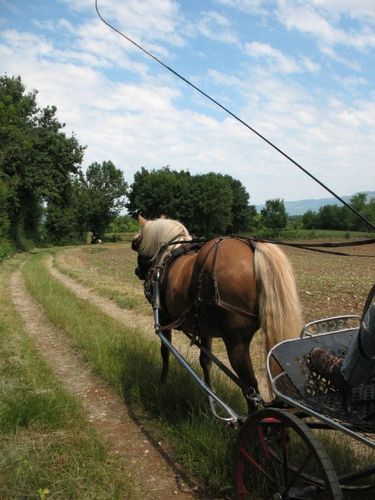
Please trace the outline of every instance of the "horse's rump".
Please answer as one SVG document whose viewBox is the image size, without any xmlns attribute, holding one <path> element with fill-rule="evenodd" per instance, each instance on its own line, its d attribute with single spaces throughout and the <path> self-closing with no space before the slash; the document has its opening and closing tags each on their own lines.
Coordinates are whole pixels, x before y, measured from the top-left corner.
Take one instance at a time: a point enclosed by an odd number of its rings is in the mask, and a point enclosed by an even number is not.
<svg viewBox="0 0 375 500">
<path fill-rule="evenodd" d="M 179 257 L 172 265 L 168 273 L 166 291 L 166 306 L 170 316 L 180 314 L 193 303 L 194 306 L 183 324 L 187 329 L 200 327 L 202 334 L 208 327 L 210 331 L 214 329 L 218 334 L 218 325 L 221 332 L 225 329 L 232 330 L 237 327 L 243 327 L 250 322 L 257 322 L 257 298 L 256 281 L 253 260 L 253 251 L 250 244 L 245 240 L 232 237 L 225 237 L 212 239 L 203 245 L 198 254 Z"/>
</svg>

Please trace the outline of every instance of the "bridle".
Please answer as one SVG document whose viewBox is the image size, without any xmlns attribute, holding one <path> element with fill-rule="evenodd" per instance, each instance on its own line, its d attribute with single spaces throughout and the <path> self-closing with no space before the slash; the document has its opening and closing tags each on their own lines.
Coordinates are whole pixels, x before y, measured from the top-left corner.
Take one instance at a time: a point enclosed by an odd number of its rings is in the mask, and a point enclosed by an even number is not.
<svg viewBox="0 0 375 500">
<path fill-rule="evenodd" d="M 139 249 L 142 239 L 142 233 L 140 233 L 139 236 L 133 239 L 131 245 L 132 250 L 136 251 L 138 255 L 137 258 L 137 266 L 135 270 L 136 276 L 141 280 L 146 280 L 147 275 L 154 263 L 155 259 L 143 255 L 139 253 Z"/>
</svg>

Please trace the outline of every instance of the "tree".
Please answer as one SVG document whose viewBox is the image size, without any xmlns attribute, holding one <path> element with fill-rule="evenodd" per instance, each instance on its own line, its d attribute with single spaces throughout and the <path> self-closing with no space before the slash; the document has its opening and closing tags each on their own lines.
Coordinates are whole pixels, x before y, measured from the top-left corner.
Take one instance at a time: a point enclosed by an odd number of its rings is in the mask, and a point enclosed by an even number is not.
<svg viewBox="0 0 375 500">
<path fill-rule="evenodd" d="M 311 210 L 309 210 L 303 214 L 302 219 L 303 227 L 306 229 L 312 229 L 316 227 L 317 220 L 316 213 Z"/>
<path fill-rule="evenodd" d="M 186 220 L 185 208 L 187 200 L 189 196 L 190 182 L 190 176 L 189 172 L 183 171 L 180 172 L 171 170 L 168 166 L 161 169 L 148 171 L 144 166 L 135 174 L 133 183 L 128 197 L 127 210 L 133 215 L 140 211 L 145 217 L 152 218 L 156 218 L 163 214 L 177 219 Z"/>
<path fill-rule="evenodd" d="M 231 221 L 231 227 L 227 228 L 233 233 L 238 233 L 247 230 L 255 224 L 254 217 L 257 214 L 255 206 L 249 205 L 249 201 L 250 197 L 242 183 L 238 180 L 233 178 L 229 175 L 225 175 L 225 178 L 229 184 L 232 192 Z"/>
<path fill-rule="evenodd" d="M 136 233 L 139 229 L 138 222 L 134 218 L 129 215 L 118 215 L 110 225 L 109 231 L 115 233 Z"/>
<path fill-rule="evenodd" d="M 127 193 L 128 187 L 121 170 L 116 168 L 114 164 L 110 161 L 105 161 L 102 163 L 93 162 L 88 168 L 86 174 L 82 179 L 82 184 L 81 191 L 77 186 L 78 192 L 77 200 L 80 202 L 81 208 L 85 207 L 86 224 L 87 228 L 91 231 L 99 238 L 103 238 L 105 230 L 125 206 L 125 197 Z"/>
<path fill-rule="evenodd" d="M 362 192 L 363 193 L 358 193 L 352 196 L 350 200 L 350 204 L 356 211 L 365 216 L 367 215 L 367 194 Z M 354 230 L 363 230 L 365 231 L 369 229 L 368 225 L 357 216 L 357 215 L 350 211 L 347 216 L 348 224 L 347 228 Z M 348 212 L 350 210 L 346 209 Z"/>
<path fill-rule="evenodd" d="M 197 175 L 192 177 L 190 190 L 189 205 L 186 209 L 190 219 L 188 225 L 189 230 L 196 234 L 207 236 L 214 234 L 224 233 L 231 224 L 232 208 L 232 190 L 227 180 L 223 175 L 212 173 Z"/>
<path fill-rule="evenodd" d="M 280 229 L 285 227 L 287 223 L 287 214 L 285 208 L 283 199 L 271 199 L 266 201 L 265 207 L 261 210 L 262 222 L 265 227 L 273 229 Z"/>
<path fill-rule="evenodd" d="M 348 212 L 346 207 L 340 207 L 336 205 L 325 205 L 319 209 L 318 214 L 319 228 L 324 229 L 348 229 Z"/>
<path fill-rule="evenodd" d="M 135 175 L 128 198 L 127 207 L 130 213 L 134 215 L 139 211 L 147 218 L 156 218 L 163 214 L 181 221 L 195 234 L 204 235 L 243 231 L 249 227 L 256 212 L 255 208 L 248 204 L 249 197 L 243 185 L 238 181 L 227 175 L 212 173 L 197 175 L 192 175 L 186 171 L 174 171 L 167 167 L 157 170 L 149 171 L 143 167 Z"/>
<path fill-rule="evenodd" d="M 40 228 L 45 206 L 61 207 L 62 213 L 68 205 L 71 192 L 71 175 L 78 173 L 83 156 L 84 149 L 74 136 L 68 137 L 61 130 L 65 127 L 56 118 L 56 107 L 38 108 L 36 101 L 37 90 L 27 93 L 20 78 L 2 76 L 0 81 L 0 175 L 5 185 L 7 200 L 7 216 L 9 220 L 9 236 L 19 248 L 25 247 L 25 237 L 36 241 L 40 236 Z"/>
</svg>

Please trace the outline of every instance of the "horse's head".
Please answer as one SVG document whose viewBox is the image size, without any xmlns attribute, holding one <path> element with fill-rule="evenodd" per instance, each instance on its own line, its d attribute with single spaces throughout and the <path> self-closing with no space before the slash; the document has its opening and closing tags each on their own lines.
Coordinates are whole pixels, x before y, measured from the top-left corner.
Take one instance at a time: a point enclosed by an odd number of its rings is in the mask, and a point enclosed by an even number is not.
<svg viewBox="0 0 375 500">
<path fill-rule="evenodd" d="M 137 266 L 135 273 L 141 280 L 145 279 L 149 270 L 152 266 L 157 258 L 164 258 L 165 255 L 170 253 L 176 245 L 171 245 L 159 256 L 161 247 L 173 240 L 180 239 L 191 239 L 187 230 L 180 222 L 170 219 L 168 219 L 164 216 L 154 220 L 147 220 L 139 214 L 138 219 L 140 226 L 140 231 L 134 237 L 131 244 L 132 249 L 138 253 L 138 259 Z"/>
<path fill-rule="evenodd" d="M 135 274 L 139 279 L 144 280 L 146 277 L 149 270 L 152 265 L 152 258 L 149 257 L 142 254 L 140 248 L 142 242 L 143 236 L 143 230 L 145 225 L 147 221 L 139 213 L 138 217 L 138 221 L 140 225 L 140 229 L 138 233 L 133 237 L 131 244 L 131 248 L 138 253 L 137 262 L 137 266 L 135 270 Z"/>
</svg>

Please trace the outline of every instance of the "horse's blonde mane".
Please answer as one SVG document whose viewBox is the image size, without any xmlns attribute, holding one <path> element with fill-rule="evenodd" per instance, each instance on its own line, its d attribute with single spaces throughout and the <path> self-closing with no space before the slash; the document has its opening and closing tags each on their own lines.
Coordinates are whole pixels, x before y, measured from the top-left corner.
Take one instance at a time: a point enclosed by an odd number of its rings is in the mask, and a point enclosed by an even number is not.
<svg viewBox="0 0 375 500">
<path fill-rule="evenodd" d="M 156 258 L 162 244 L 167 243 L 174 239 L 188 240 L 192 238 L 185 226 L 180 221 L 164 218 L 160 218 L 153 220 L 148 220 L 143 226 L 141 231 L 142 237 L 139 248 L 139 253 L 152 259 Z M 170 245 L 166 250 L 166 254 L 170 253 L 177 245 Z"/>
</svg>

